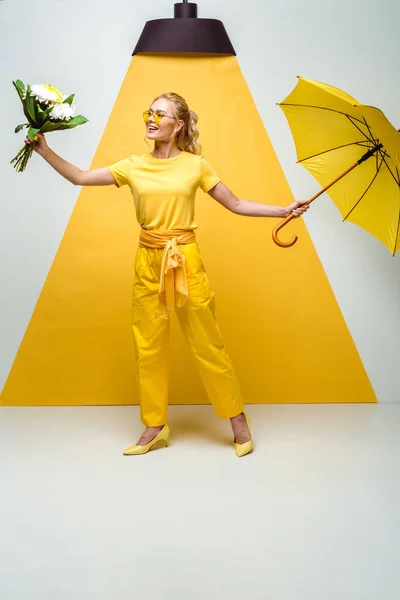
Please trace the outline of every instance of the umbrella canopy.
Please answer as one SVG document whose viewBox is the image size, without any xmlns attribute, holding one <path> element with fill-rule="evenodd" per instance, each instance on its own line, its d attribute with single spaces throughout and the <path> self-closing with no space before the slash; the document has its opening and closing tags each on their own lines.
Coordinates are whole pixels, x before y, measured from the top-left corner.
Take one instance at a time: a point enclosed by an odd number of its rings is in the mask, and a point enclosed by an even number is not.
<svg viewBox="0 0 400 600">
<path fill-rule="evenodd" d="M 308 201 L 310 202 L 329 188 L 329 195 L 337 206 L 344 220 L 350 221 L 365 229 L 385 244 L 394 255 L 400 246 L 400 134 L 379 109 L 361 104 L 351 96 L 332 86 L 300 77 L 297 85 L 285 100 L 279 104 L 288 120 L 296 147 L 298 162 L 304 166 L 325 189 Z"/>
</svg>

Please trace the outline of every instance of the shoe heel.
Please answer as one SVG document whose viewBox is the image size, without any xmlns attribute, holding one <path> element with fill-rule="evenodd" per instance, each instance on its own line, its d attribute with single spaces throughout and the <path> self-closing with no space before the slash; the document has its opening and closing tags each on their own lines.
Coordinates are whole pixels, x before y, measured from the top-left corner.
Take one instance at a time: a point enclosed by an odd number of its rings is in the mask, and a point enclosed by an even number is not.
<svg viewBox="0 0 400 600">
<path fill-rule="evenodd" d="M 151 450 L 155 450 L 160 449 L 166 447 L 168 447 L 168 441 L 162 439 L 158 441 L 153 445 L 152 444 Z"/>
</svg>

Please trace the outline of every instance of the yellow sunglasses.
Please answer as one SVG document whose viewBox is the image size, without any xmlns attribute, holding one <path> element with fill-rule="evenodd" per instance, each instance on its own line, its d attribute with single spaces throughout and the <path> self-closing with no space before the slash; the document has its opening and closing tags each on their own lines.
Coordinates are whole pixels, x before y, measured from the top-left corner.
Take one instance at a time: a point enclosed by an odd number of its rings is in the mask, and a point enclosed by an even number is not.
<svg viewBox="0 0 400 600">
<path fill-rule="evenodd" d="M 158 111 L 153 112 L 148 110 L 147 110 L 143 112 L 143 117 L 146 124 L 147 124 L 151 116 L 153 117 L 155 124 L 159 124 L 163 118 L 171 118 L 176 120 L 176 118 L 172 116 L 167 115 L 162 112 Z"/>
</svg>

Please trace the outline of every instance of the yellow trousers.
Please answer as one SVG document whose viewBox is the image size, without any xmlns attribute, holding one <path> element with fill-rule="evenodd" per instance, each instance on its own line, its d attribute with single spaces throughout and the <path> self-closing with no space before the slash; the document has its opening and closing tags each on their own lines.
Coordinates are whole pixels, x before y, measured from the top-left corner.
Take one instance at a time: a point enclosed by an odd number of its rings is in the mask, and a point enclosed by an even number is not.
<svg viewBox="0 0 400 600">
<path fill-rule="evenodd" d="M 136 380 L 141 410 L 141 419 L 145 425 L 153 427 L 167 423 L 168 387 L 168 360 L 170 317 L 159 296 L 161 268 L 164 250 L 139 246 L 136 255 L 132 302 L 133 333 L 136 362 Z M 187 285 L 187 298 L 183 306 L 176 305 L 175 311 L 184 335 L 192 354 L 198 371 L 209 398 L 217 415 L 222 418 L 229 418 L 240 414 L 244 407 L 236 375 L 224 344 L 215 316 L 215 305 L 214 294 L 204 268 L 197 243 L 178 245 L 185 258 Z"/>
</svg>

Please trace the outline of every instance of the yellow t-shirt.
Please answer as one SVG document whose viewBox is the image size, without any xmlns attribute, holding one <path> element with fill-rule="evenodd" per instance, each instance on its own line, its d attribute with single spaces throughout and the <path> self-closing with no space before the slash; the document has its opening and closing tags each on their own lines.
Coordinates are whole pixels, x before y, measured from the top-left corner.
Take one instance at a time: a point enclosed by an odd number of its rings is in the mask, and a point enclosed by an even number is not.
<svg viewBox="0 0 400 600">
<path fill-rule="evenodd" d="M 129 185 L 135 204 L 137 219 L 140 225 L 147 229 L 196 229 L 197 225 L 194 220 L 195 204 L 195 195 L 199 186 L 206 193 L 220 181 L 212 166 L 201 156 L 195 155 L 184 151 L 172 158 L 162 159 L 155 158 L 149 154 L 140 156 L 132 155 L 108 167 L 112 174 L 118 187 Z"/>
</svg>

